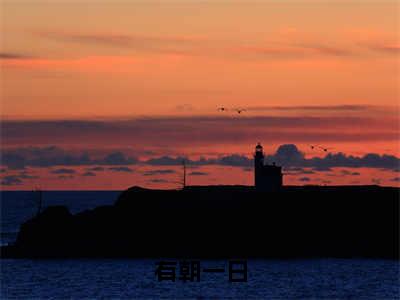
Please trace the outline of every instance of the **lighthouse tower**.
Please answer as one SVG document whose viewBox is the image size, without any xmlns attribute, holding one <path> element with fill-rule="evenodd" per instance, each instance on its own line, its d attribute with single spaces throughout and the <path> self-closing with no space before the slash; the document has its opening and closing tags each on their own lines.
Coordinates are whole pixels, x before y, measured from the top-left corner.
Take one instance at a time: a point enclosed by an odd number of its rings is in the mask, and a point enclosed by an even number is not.
<svg viewBox="0 0 400 300">
<path fill-rule="evenodd" d="M 254 163 L 255 181 L 255 185 L 256 187 L 260 187 L 262 184 L 262 176 L 264 165 L 264 157 L 263 148 L 260 143 L 258 143 L 255 148 L 254 159 Z"/>
<path fill-rule="evenodd" d="M 282 169 L 280 166 L 276 166 L 274 162 L 272 165 L 264 164 L 264 155 L 263 148 L 259 142 L 255 147 L 254 160 L 254 168 L 255 186 L 256 190 L 261 191 L 277 191 L 281 189 L 283 180 Z"/>
</svg>

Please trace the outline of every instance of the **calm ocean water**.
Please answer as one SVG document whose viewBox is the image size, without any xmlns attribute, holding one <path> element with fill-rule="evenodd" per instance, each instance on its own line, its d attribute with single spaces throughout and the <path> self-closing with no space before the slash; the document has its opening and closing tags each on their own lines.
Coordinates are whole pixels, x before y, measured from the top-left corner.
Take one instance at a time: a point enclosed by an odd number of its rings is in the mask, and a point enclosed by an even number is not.
<svg viewBox="0 0 400 300">
<path fill-rule="evenodd" d="M 158 282 L 155 273 L 157 260 L 87 260 L 7 260 L 1 260 L 1 299 L 10 298 L 52 298 L 56 299 L 77 298 L 189 298 L 197 299 L 212 298 L 300 299 L 333 299 L 353 298 L 358 299 L 400 299 L 399 262 L 386 260 L 342 259 L 285 260 L 248 260 L 248 281 L 244 283 L 229 283 L 227 273 L 201 274 L 201 282 Z M 13 242 L 20 223 L 34 215 L 36 209 L 32 192 L 1 192 L 1 243 Z M 67 205 L 73 213 L 99 205 L 112 204 L 118 195 L 118 191 L 102 192 L 54 192 L 44 192 L 44 205 Z M 220 260 L 214 261 L 201 261 L 202 267 L 223 267 L 227 270 L 227 261 Z"/>
</svg>

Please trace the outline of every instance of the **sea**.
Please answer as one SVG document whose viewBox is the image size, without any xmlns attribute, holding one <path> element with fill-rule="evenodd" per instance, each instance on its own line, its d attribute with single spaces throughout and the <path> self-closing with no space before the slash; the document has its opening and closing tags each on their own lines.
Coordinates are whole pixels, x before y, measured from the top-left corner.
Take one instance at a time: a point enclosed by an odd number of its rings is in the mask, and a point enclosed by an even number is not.
<svg viewBox="0 0 400 300">
<path fill-rule="evenodd" d="M 199 262 L 202 268 L 217 268 L 225 270 L 219 273 L 200 273 L 198 281 L 183 281 L 177 276 L 175 281 L 158 278 L 156 271 L 161 261 L 169 261 L 179 266 L 180 261 L 161 259 L 53 259 L 49 260 L 37 259 L 1 259 L 1 299 L 96 299 L 100 298 L 113 299 L 153 299 L 157 298 L 190 299 L 374 299 L 400 299 L 400 266 L 398 261 L 375 259 L 327 259 L 261 260 L 247 260 L 247 281 L 231 282 L 229 278 L 229 260 L 203 260 Z M 1 191 L 1 245 L 15 241 L 20 224 L 34 216 L 37 211 L 37 193 L 26 191 Z M 44 207 L 54 205 L 66 205 L 72 213 L 114 203 L 121 191 L 46 191 L 42 193 Z"/>
</svg>

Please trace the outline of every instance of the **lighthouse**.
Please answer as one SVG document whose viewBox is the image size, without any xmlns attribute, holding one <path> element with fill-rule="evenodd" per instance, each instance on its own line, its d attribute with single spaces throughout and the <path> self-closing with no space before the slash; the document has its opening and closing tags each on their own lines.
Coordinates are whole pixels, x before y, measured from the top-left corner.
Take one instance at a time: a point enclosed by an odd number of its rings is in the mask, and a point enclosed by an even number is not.
<svg viewBox="0 0 400 300">
<path fill-rule="evenodd" d="M 283 177 L 282 172 L 282 168 L 274 163 L 272 165 L 264 164 L 264 160 L 265 156 L 264 154 L 262 144 L 258 143 L 255 148 L 254 159 L 254 177 L 255 187 L 257 191 L 279 191 L 282 187 Z"/>
<path fill-rule="evenodd" d="M 255 148 L 254 159 L 254 175 L 255 186 L 261 186 L 262 173 L 264 165 L 264 157 L 263 148 L 259 142 Z"/>
</svg>

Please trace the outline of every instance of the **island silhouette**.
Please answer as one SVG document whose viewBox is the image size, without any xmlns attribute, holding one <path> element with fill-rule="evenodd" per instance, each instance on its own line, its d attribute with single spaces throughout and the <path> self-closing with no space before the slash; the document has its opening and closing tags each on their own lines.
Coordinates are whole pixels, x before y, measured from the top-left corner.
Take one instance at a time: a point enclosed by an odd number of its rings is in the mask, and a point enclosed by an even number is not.
<svg viewBox="0 0 400 300">
<path fill-rule="evenodd" d="M 264 165 L 262 145 L 257 144 L 254 158 L 255 186 L 185 186 L 179 190 L 161 190 L 132 187 L 121 193 L 114 205 L 102 206 L 72 215 L 66 206 L 48 207 L 31 219 L 22 224 L 15 243 L 1 247 L 1 257 L 6 258 L 104 258 L 158 258 L 162 257 L 187 258 L 304 258 L 309 257 L 376 258 L 399 259 L 399 188 L 374 186 L 283 186 L 281 166 Z"/>
</svg>

